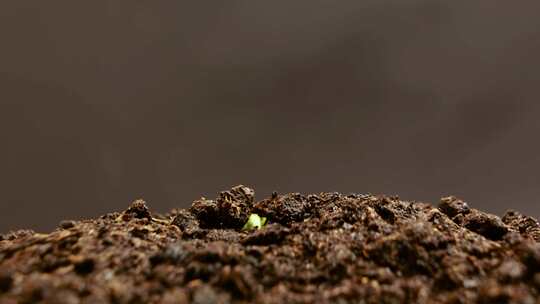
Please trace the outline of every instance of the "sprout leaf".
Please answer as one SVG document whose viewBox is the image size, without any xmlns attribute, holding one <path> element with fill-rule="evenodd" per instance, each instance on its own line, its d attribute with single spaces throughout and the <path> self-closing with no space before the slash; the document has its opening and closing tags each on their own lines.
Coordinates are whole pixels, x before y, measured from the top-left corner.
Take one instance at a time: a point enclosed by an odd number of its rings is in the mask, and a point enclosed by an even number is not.
<svg viewBox="0 0 540 304">
<path fill-rule="evenodd" d="M 259 229 L 263 227 L 266 223 L 267 221 L 266 217 L 260 217 L 259 215 L 255 214 L 251 214 L 248 219 L 248 220 L 242 229 L 243 230 L 250 230 L 254 228 Z"/>
</svg>

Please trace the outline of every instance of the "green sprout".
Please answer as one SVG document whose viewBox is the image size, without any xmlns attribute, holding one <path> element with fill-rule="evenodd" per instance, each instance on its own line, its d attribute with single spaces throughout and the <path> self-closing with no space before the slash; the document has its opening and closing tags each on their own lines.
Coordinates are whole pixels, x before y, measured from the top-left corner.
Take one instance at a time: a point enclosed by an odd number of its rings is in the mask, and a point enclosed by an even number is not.
<svg viewBox="0 0 540 304">
<path fill-rule="evenodd" d="M 261 217 L 257 214 L 251 214 L 248 219 L 248 220 L 242 229 L 243 230 L 250 230 L 254 228 L 259 229 L 261 228 L 265 225 L 267 221 L 266 217 Z"/>
</svg>

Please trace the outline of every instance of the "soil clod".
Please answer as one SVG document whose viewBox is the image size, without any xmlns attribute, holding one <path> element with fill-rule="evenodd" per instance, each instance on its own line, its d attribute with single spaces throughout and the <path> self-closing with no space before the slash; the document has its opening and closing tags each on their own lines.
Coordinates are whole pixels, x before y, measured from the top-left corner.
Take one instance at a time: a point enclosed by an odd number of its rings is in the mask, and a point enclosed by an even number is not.
<svg viewBox="0 0 540 304">
<path fill-rule="evenodd" d="M 60 228 L 65 229 L 73 228 L 75 225 L 75 221 L 69 220 L 63 220 L 65 221 L 61 221 L 59 225 Z"/>
<path fill-rule="evenodd" d="M 489 239 L 494 240 L 501 240 L 508 231 L 508 227 L 503 223 L 501 219 L 493 215 L 482 213 L 476 211 L 466 216 L 463 222 L 463 226 L 470 230 L 475 232 Z"/>
<path fill-rule="evenodd" d="M 459 214 L 464 214 L 469 213 L 470 209 L 467 203 L 453 196 L 449 196 L 449 197 L 442 198 L 438 208 L 444 213 L 450 217 L 451 219 Z"/>
<path fill-rule="evenodd" d="M 150 219 L 152 218 L 149 210 L 147 206 L 146 207 L 146 202 L 142 200 L 138 200 L 134 202 L 133 202 L 130 207 L 126 210 L 124 212 L 124 219 L 128 220 L 132 218 L 143 219 L 143 218 Z"/>
</svg>

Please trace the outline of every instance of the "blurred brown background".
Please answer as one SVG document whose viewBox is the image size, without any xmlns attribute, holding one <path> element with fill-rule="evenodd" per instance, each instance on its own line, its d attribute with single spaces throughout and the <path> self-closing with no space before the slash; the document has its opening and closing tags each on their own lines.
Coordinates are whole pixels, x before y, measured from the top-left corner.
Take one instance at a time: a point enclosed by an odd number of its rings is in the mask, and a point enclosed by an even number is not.
<svg viewBox="0 0 540 304">
<path fill-rule="evenodd" d="M 461 1 L 230 1 L 209 3 L 179 1 L 16 1 L 0 3 L 0 190 L 0 233 L 21 227 L 49 231 L 62 219 L 88 218 L 123 209 L 134 199 L 144 197 L 154 211 L 164 212 L 174 207 L 186 206 L 201 195 L 209 197 L 240 182 L 255 188 L 259 199 L 273 192 L 312 192 L 331 191 L 399 194 L 402 198 L 435 202 L 442 196 L 454 194 L 465 198 L 472 206 L 500 214 L 509 207 L 539 217 L 540 144 L 538 140 L 540 105 L 540 34 L 539 1 Z"/>
</svg>

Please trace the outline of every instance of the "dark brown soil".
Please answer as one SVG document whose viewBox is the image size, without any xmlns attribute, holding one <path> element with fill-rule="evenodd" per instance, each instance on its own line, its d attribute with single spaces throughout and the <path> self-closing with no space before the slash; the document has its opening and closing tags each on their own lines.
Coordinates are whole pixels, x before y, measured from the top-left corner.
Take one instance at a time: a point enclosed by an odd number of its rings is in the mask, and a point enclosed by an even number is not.
<svg viewBox="0 0 540 304">
<path fill-rule="evenodd" d="M 453 197 L 443 198 L 437 208 L 423 203 L 403 201 L 396 197 L 329 193 L 314 195 L 289 194 L 272 196 L 256 203 L 253 190 L 242 186 L 220 193 L 216 200 L 201 199 L 194 202 L 191 208 L 173 211 L 163 216 L 151 213 L 144 202 L 138 200 L 123 212 L 109 214 L 94 220 L 62 222 L 57 230 L 49 234 L 20 231 L 0 236 L 0 303 L 219 303 L 525 303 L 540 304 L 540 226 L 536 219 L 510 211 L 501 218 L 470 208 L 465 202 Z M 268 218 L 268 224 L 260 230 L 241 231 L 251 212 Z"/>
</svg>

